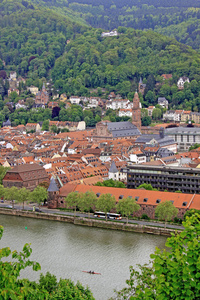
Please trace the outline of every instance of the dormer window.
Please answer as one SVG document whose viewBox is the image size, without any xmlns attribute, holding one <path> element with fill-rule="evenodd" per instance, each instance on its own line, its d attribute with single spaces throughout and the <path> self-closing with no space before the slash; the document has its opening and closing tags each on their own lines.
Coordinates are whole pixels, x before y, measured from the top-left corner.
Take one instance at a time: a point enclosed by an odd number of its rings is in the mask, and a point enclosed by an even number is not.
<svg viewBox="0 0 200 300">
<path fill-rule="evenodd" d="M 147 202 L 148 200 L 148 198 L 144 198 L 143 202 Z"/>
</svg>

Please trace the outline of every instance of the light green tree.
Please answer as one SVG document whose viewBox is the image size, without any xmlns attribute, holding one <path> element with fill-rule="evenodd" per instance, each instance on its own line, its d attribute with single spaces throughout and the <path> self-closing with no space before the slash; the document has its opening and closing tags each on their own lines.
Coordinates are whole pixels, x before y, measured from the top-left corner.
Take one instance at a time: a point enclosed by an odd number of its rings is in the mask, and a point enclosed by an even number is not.
<svg viewBox="0 0 200 300">
<path fill-rule="evenodd" d="M 177 216 L 178 212 L 178 209 L 175 207 L 174 206 L 171 201 L 165 201 L 160 203 L 159 203 L 155 210 L 155 216 L 157 216 L 159 220 L 161 220 L 165 221 L 165 229 L 166 227 L 166 222 L 172 220 L 172 218 Z"/>
<path fill-rule="evenodd" d="M 117 204 L 117 211 L 121 213 L 121 214 L 127 218 L 127 225 L 128 223 L 128 217 L 135 212 L 139 211 L 140 209 L 140 205 L 137 204 L 135 200 L 136 199 L 134 199 L 127 197 L 128 198 L 124 198 L 120 200 L 119 201 Z"/>
<path fill-rule="evenodd" d="M 114 196 L 110 196 L 112 195 L 107 193 L 106 194 L 102 194 L 97 200 L 96 207 L 97 210 L 103 211 L 106 215 L 106 222 L 107 220 L 107 213 L 111 211 L 110 210 L 114 208 L 116 203 L 116 200 Z"/>
<path fill-rule="evenodd" d="M 12 206 L 14 209 L 14 201 L 17 200 L 18 194 L 19 189 L 17 187 L 13 186 L 10 188 L 5 188 L 4 193 L 4 197 L 7 201 L 8 200 L 12 201 Z"/>
<path fill-rule="evenodd" d="M 76 212 L 77 208 L 80 204 L 80 196 L 78 192 L 73 192 L 69 193 L 65 199 L 66 207 L 69 208 L 73 208 L 74 210 L 74 217 L 76 216 Z"/>
<path fill-rule="evenodd" d="M 90 217 L 90 210 L 94 208 L 96 204 L 97 198 L 96 194 L 92 191 L 86 191 L 88 192 L 84 193 L 80 200 L 79 207 L 81 210 L 82 211 L 87 211 L 88 213 L 88 217 Z"/>
<path fill-rule="evenodd" d="M 32 200 L 32 201 L 37 203 L 40 208 L 41 203 L 42 204 L 46 200 L 48 196 L 48 192 L 47 191 L 44 187 L 38 186 L 30 193 L 30 200 Z"/>
<path fill-rule="evenodd" d="M 19 188 L 16 198 L 17 202 L 22 203 L 23 205 L 23 210 L 24 208 L 24 202 L 29 201 L 30 201 L 31 197 L 31 192 L 24 187 L 20 189 Z"/>
<path fill-rule="evenodd" d="M 184 229 L 181 233 L 173 235 L 168 239 L 165 245 L 167 249 L 164 250 L 156 249 L 155 253 L 150 256 L 152 260 L 149 265 L 139 266 L 139 271 L 134 269 L 133 267 L 130 267 L 130 279 L 126 281 L 129 286 L 120 291 L 114 299 L 116 300 L 123 299 L 142 299 L 147 300 L 152 299 L 159 300 L 163 299 L 180 300 L 193 300 L 200 299 L 200 287 L 199 280 L 200 274 L 199 270 L 200 236 L 200 218 L 198 214 L 195 214 L 189 218 L 186 218 L 186 222 L 183 222 Z"/>
</svg>

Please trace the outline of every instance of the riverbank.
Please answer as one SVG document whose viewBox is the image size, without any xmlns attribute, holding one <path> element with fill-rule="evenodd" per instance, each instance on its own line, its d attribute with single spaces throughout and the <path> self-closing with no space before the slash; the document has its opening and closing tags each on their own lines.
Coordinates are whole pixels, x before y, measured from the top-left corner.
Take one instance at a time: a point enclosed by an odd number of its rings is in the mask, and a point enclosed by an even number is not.
<svg viewBox="0 0 200 300">
<path fill-rule="evenodd" d="M 51 214 L 47 213 L 17 210 L 8 209 L 4 208 L 0 208 L 0 214 L 7 215 L 30 218 L 47 220 L 63 222 L 70 223 L 77 225 L 92 227 L 107 229 L 125 231 L 129 232 L 142 233 L 146 233 L 155 235 L 170 236 L 171 236 L 171 233 L 180 232 L 182 231 L 180 230 L 171 229 L 167 228 L 165 229 L 157 226 L 153 226 L 133 224 L 129 224 L 113 221 L 109 221 L 93 219 L 90 219 L 82 217 L 66 216 L 67 215 Z"/>
</svg>

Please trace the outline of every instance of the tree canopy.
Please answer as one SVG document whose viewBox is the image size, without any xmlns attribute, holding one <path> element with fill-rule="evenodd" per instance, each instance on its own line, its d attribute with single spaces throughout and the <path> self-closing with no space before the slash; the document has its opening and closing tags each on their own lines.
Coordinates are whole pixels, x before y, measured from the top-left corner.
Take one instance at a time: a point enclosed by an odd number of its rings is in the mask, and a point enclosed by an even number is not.
<svg viewBox="0 0 200 300">
<path fill-rule="evenodd" d="M 185 229 L 179 234 L 173 234 L 167 241 L 165 245 L 167 249 L 162 250 L 157 247 L 154 254 L 150 255 L 152 260 L 149 265 L 139 266 L 139 271 L 130 266 L 130 279 L 127 280 L 128 287 L 119 292 L 115 299 L 163 299 L 169 299 L 174 300 L 178 299 L 183 300 L 195 300 L 200 298 L 199 271 L 200 232 L 200 220 L 199 215 L 195 214 L 191 218 L 186 218 L 186 222 L 182 223 Z"/>
</svg>

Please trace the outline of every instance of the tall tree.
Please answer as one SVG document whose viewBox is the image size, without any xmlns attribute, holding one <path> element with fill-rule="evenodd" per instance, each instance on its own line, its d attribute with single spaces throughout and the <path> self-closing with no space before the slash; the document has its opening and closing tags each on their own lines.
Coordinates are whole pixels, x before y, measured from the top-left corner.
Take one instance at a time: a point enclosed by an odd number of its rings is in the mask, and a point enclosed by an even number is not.
<svg viewBox="0 0 200 300">
<path fill-rule="evenodd" d="M 66 207 L 69 208 L 73 208 L 74 210 L 74 216 L 76 216 L 76 212 L 77 208 L 80 203 L 80 198 L 79 193 L 75 192 L 70 192 L 72 193 L 69 193 L 65 199 Z"/>
<path fill-rule="evenodd" d="M 107 213 L 111 211 L 110 210 L 114 208 L 115 206 L 116 201 L 115 197 L 110 194 L 106 193 L 108 194 L 103 194 L 98 198 L 96 206 L 96 209 L 101 211 L 105 212 L 106 218 L 106 222 L 107 220 Z"/>
<path fill-rule="evenodd" d="M 159 203 L 155 210 L 155 215 L 157 216 L 159 220 L 164 220 L 165 222 L 165 229 L 166 227 L 166 222 L 172 220 L 172 218 L 177 216 L 178 212 L 178 209 L 175 207 L 174 206 L 171 201 L 165 201 L 160 203 Z"/>
<path fill-rule="evenodd" d="M 80 206 L 81 211 L 88 211 L 88 215 L 90 218 L 90 210 L 94 208 L 96 204 L 97 198 L 96 194 L 92 191 L 87 191 L 83 196 L 81 200 L 80 201 L 79 208 Z"/>
<path fill-rule="evenodd" d="M 19 188 L 17 195 L 17 202 L 22 203 L 23 205 L 23 210 L 24 208 L 24 202 L 29 201 L 30 201 L 31 196 L 31 192 L 24 187 L 20 189 Z"/>
<path fill-rule="evenodd" d="M 44 187 L 38 186 L 30 193 L 30 198 L 33 202 L 37 203 L 40 208 L 40 205 L 46 200 L 48 196 L 48 192 L 47 191 Z"/>
<path fill-rule="evenodd" d="M 127 225 L 128 223 L 128 217 L 135 212 L 139 211 L 140 210 L 140 206 L 136 203 L 135 199 L 134 199 L 127 197 L 128 198 L 124 198 L 120 200 L 119 201 L 117 204 L 117 211 L 121 213 L 121 214 L 127 218 Z"/>
<path fill-rule="evenodd" d="M 10 188 L 5 188 L 4 194 L 4 198 L 7 200 L 8 200 L 12 201 L 12 206 L 14 209 L 14 201 L 17 200 L 18 195 L 18 191 L 19 191 L 17 187 L 13 186 Z"/>
</svg>

